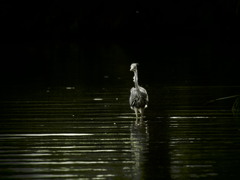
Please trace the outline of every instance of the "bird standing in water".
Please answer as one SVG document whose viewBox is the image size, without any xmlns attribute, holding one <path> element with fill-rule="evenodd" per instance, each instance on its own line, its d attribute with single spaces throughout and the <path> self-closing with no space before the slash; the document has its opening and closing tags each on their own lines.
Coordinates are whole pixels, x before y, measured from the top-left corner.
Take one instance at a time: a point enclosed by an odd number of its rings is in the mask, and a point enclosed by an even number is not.
<svg viewBox="0 0 240 180">
<path fill-rule="evenodd" d="M 149 100 L 147 92 L 144 88 L 138 85 L 138 76 L 137 63 L 132 63 L 130 67 L 130 71 L 133 71 L 134 73 L 133 81 L 135 85 L 135 87 L 132 87 L 130 91 L 130 96 L 129 101 L 131 109 L 133 109 L 135 113 L 136 117 L 136 123 L 138 123 L 138 112 L 140 112 L 141 116 L 141 120 L 143 120 L 144 110 L 146 107 L 147 109 L 148 102 Z"/>
</svg>

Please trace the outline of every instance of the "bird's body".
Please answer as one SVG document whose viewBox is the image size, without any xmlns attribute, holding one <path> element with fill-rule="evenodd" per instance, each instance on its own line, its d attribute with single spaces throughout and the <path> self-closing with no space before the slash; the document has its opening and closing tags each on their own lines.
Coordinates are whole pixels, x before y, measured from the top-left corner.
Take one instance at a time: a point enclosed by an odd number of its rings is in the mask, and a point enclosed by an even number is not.
<svg viewBox="0 0 240 180">
<path fill-rule="evenodd" d="M 131 109 L 138 108 L 136 109 L 145 108 L 147 107 L 148 99 L 147 93 L 145 89 L 141 87 L 138 88 L 140 89 L 138 89 L 134 87 L 132 87 L 130 91 L 130 97 L 129 101 Z"/>
<path fill-rule="evenodd" d="M 135 87 L 132 87 L 130 91 L 130 96 L 129 101 L 131 109 L 133 109 L 135 111 L 136 117 L 136 123 L 138 120 L 138 113 L 139 111 L 141 115 L 141 119 L 143 119 L 144 111 L 145 108 L 147 107 L 149 99 L 148 96 L 147 91 L 142 87 L 138 85 L 138 77 L 137 64 L 135 63 L 134 62 L 131 66 L 130 71 L 133 71 L 134 73 L 133 81 L 135 85 Z"/>
</svg>

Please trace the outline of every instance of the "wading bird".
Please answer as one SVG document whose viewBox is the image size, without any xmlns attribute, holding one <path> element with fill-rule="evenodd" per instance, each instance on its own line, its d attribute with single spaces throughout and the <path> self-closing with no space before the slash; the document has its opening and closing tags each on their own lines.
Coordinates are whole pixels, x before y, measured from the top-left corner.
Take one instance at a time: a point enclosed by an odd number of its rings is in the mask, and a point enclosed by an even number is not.
<svg viewBox="0 0 240 180">
<path fill-rule="evenodd" d="M 147 109 L 148 102 L 149 100 L 147 92 L 144 88 L 138 85 L 138 76 L 137 63 L 132 63 L 130 67 L 130 71 L 133 71 L 134 73 L 133 81 L 135 85 L 135 87 L 132 87 L 130 91 L 130 96 L 129 101 L 131 109 L 133 109 L 135 113 L 136 117 L 136 123 L 138 123 L 138 112 L 140 112 L 141 116 L 141 120 L 143 120 L 144 110 L 146 107 Z"/>
</svg>

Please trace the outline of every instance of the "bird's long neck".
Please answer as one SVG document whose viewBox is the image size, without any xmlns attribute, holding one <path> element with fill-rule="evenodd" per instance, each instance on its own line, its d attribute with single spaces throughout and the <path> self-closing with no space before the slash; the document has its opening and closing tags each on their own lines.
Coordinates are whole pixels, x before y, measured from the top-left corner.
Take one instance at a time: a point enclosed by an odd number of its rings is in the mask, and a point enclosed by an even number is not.
<svg viewBox="0 0 240 180">
<path fill-rule="evenodd" d="M 139 89 L 138 80 L 138 71 L 136 71 L 138 70 L 134 71 L 134 78 L 135 88 L 138 89 Z"/>
</svg>

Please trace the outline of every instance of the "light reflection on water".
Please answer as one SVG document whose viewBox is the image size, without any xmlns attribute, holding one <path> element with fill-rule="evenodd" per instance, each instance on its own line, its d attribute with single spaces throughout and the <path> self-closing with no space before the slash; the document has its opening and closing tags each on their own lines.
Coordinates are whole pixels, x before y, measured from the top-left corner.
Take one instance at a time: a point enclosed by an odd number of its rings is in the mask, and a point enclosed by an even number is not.
<svg viewBox="0 0 240 180">
<path fill-rule="evenodd" d="M 186 116 L 188 117 L 180 116 L 173 116 L 168 118 L 173 119 L 184 119 L 188 118 L 193 119 L 197 119 L 210 118 L 216 118 L 214 117 L 200 116 Z"/>
<path fill-rule="evenodd" d="M 147 157 L 144 155 L 148 153 L 149 137 L 148 129 L 147 124 L 145 121 L 140 121 L 142 122 L 138 125 L 134 123 L 131 125 L 130 134 L 131 147 L 133 155 L 134 165 L 133 169 L 134 175 L 134 179 L 144 179 L 144 162 L 145 162 Z"/>
<path fill-rule="evenodd" d="M 231 107 L 220 105 L 204 106 L 202 102 L 203 96 L 216 93 L 214 88 L 194 88 L 192 93 L 192 88 L 169 87 L 159 88 L 162 94 L 158 97 L 155 93 L 156 88 L 148 88 L 149 94 L 153 97 L 146 112 L 145 121 L 138 125 L 135 124 L 135 115 L 130 109 L 128 103 L 129 89 L 124 88 L 100 89 L 88 91 L 80 90 L 76 87 L 71 89 L 52 90 L 48 92 L 44 91 L 34 96 L 34 93 L 26 97 L 2 101 L 0 105 L 4 110 L 0 115 L 0 161 L 1 179 L 48 179 L 52 178 L 59 179 L 160 179 L 222 178 L 230 176 L 236 179 L 239 175 L 238 168 L 240 161 L 240 126 L 239 119 L 231 115 Z"/>
<path fill-rule="evenodd" d="M 41 137 L 48 136 L 46 137 L 53 136 L 90 136 L 94 134 L 80 133 L 53 133 L 43 134 L 45 133 L 41 134 L 41 133 L 39 134 L 0 134 L 0 137 L 16 137 L 14 136 L 19 137 Z"/>
</svg>

